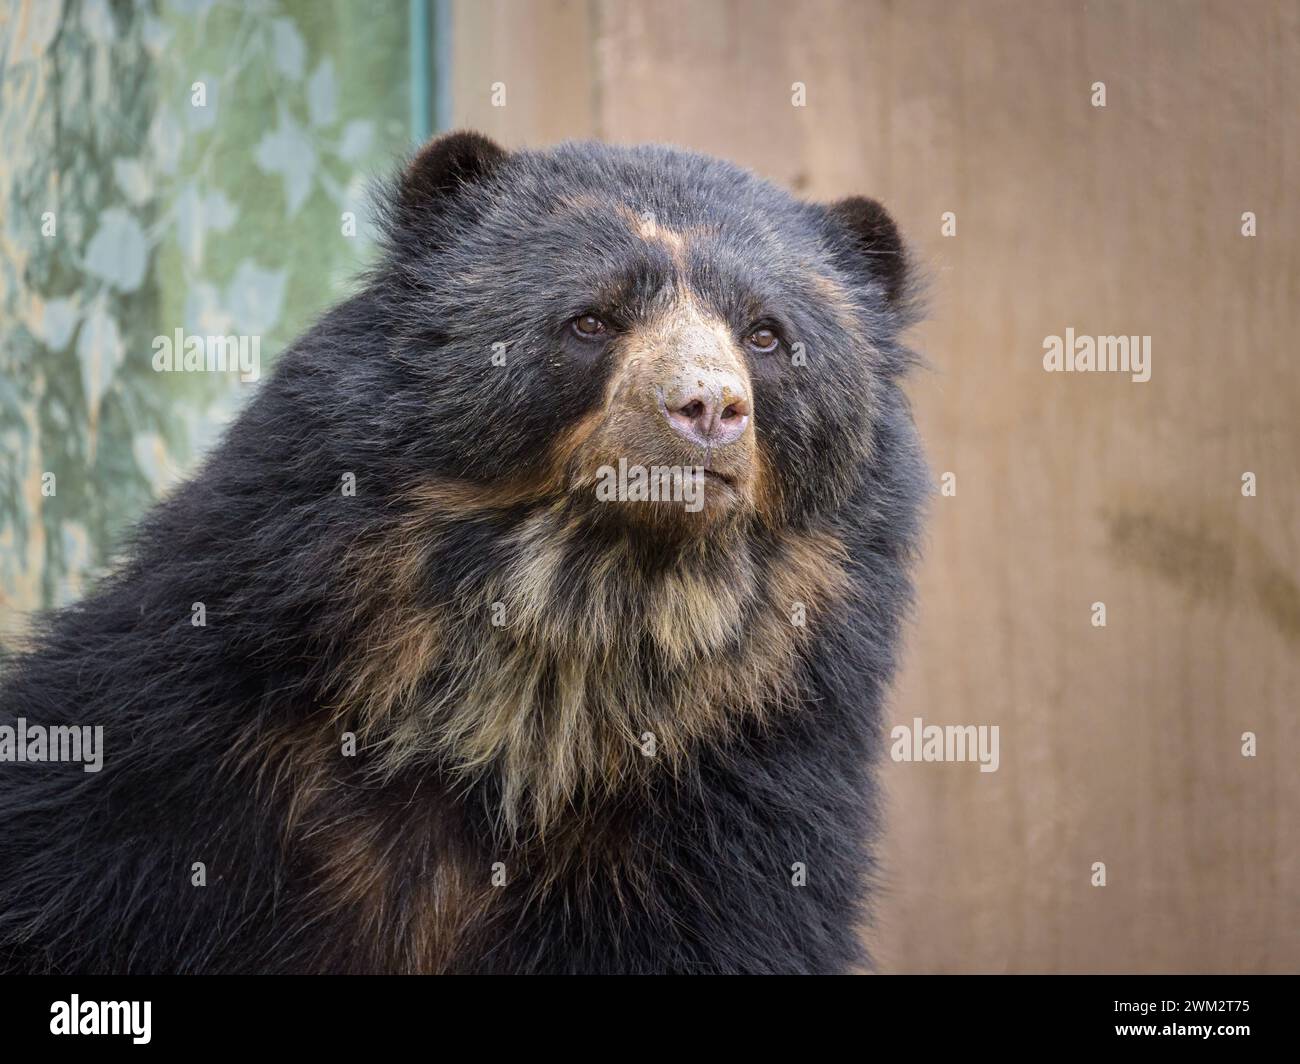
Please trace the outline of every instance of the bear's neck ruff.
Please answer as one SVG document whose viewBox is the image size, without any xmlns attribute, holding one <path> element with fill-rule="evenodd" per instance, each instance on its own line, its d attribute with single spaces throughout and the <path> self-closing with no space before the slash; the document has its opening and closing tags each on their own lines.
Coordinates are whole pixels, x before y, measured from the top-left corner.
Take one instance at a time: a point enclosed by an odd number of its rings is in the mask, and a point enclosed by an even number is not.
<svg viewBox="0 0 1300 1064">
<path fill-rule="evenodd" d="M 484 518 L 447 505 L 440 493 L 426 493 L 402 518 L 362 541 L 344 558 L 340 585 L 354 597 L 344 659 L 324 685 L 337 725 L 356 731 L 360 742 L 376 750 L 380 774 L 392 775 L 426 759 L 468 780 L 493 771 L 499 775 L 504 825 L 542 830 L 566 810 L 580 812 L 621 786 L 661 768 L 682 772 L 699 742 L 723 740 L 747 720 L 761 719 L 794 703 L 799 660 L 811 626 L 843 595 L 848 584 L 844 546 L 830 533 L 733 529 L 729 535 L 699 537 L 652 555 L 633 533 L 594 536 L 590 524 L 563 497 L 526 509 L 502 525 L 492 561 L 448 557 L 443 550 L 461 522 Z M 451 564 L 458 567 L 451 594 L 431 595 L 432 574 Z"/>
</svg>

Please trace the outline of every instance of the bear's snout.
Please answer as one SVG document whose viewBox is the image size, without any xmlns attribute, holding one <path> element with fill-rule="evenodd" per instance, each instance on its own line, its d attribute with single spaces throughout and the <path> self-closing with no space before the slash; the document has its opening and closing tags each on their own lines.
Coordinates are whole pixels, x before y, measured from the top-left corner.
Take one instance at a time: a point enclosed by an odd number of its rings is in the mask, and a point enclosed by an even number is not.
<svg viewBox="0 0 1300 1064">
<path fill-rule="evenodd" d="M 660 412 L 673 430 L 691 444 L 710 448 L 725 446 L 740 438 L 748 424 L 751 408 L 745 384 L 737 374 L 689 369 L 659 389 Z"/>
</svg>

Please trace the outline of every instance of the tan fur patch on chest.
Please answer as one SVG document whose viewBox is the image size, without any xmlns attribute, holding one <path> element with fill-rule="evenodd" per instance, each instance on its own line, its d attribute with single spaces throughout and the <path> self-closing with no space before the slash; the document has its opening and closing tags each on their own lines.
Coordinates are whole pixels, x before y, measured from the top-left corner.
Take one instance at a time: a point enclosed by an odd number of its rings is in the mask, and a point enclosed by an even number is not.
<svg viewBox="0 0 1300 1064">
<path fill-rule="evenodd" d="M 347 563 L 355 581 L 365 580 L 355 649 L 335 676 L 335 712 L 351 721 L 393 771 L 427 755 L 468 776 L 495 769 L 503 782 L 503 815 L 508 824 L 542 830 L 568 810 L 575 813 L 643 773 L 677 769 L 696 744 L 722 739 L 736 724 L 788 707 L 797 700 L 794 675 L 811 627 L 841 599 L 848 585 L 844 547 L 829 533 L 779 536 L 761 552 L 741 538 L 722 564 L 712 564 L 704 541 L 699 556 L 648 576 L 630 553 L 615 546 L 583 553 L 580 525 L 564 519 L 562 502 L 536 512 L 509 534 L 509 561 L 459 601 L 439 607 L 420 606 L 418 558 L 436 558 L 436 520 L 364 548 Z"/>
</svg>

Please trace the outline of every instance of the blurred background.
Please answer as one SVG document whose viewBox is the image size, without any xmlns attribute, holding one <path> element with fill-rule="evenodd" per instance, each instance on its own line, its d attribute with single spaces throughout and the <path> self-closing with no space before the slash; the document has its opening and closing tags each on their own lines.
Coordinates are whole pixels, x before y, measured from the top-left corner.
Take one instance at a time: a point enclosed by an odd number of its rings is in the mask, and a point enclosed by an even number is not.
<svg viewBox="0 0 1300 1064">
<path fill-rule="evenodd" d="M 937 479 L 916 614 L 889 723 L 999 725 L 1000 765 L 883 762 L 890 816 L 876 926 L 865 930 L 883 972 L 1276 972 L 1300 970 L 1300 370 L 1300 4 L 1292 0 L 951 2 L 947 0 L 380 0 L 0 0 L 0 640 L 20 633 L 31 610 L 71 601 L 105 568 L 128 524 L 195 463 L 254 386 L 227 375 L 153 373 L 151 340 L 169 333 L 261 335 L 263 364 L 348 288 L 371 247 L 365 184 L 432 131 L 468 125 L 515 147 L 578 138 L 671 142 L 730 158 L 812 199 L 871 194 L 892 210 L 930 280 L 930 318 L 913 336 L 929 364 L 909 388 Z M 1043 372 L 1044 337 L 1075 334 L 1151 336 L 1152 378 Z"/>
</svg>

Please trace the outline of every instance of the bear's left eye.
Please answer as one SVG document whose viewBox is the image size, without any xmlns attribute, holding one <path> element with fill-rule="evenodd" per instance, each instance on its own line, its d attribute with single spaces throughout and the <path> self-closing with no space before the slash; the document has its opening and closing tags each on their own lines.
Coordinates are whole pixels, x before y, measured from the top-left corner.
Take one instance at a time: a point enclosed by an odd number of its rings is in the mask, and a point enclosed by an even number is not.
<svg viewBox="0 0 1300 1064">
<path fill-rule="evenodd" d="M 607 326 L 601 319 L 592 314 L 584 314 L 574 319 L 571 323 L 572 330 L 580 337 L 584 339 L 592 339 L 600 337 L 607 331 Z"/>
<path fill-rule="evenodd" d="M 773 352 L 781 342 L 775 330 L 768 326 L 760 326 L 750 331 L 744 340 L 749 348 L 759 353 L 767 354 Z"/>
</svg>

